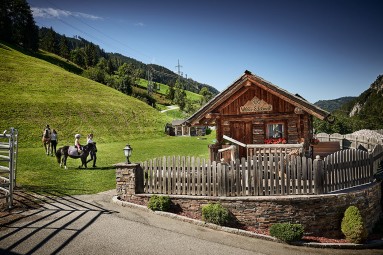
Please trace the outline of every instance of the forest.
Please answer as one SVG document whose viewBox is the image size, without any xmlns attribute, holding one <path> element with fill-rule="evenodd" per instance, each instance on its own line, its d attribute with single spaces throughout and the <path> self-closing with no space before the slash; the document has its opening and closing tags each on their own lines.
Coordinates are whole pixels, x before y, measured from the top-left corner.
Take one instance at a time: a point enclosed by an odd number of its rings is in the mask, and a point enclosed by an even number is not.
<svg viewBox="0 0 383 255">
<path fill-rule="evenodd" d="M 30 7 L 25 0 L 6 0 L 1 3 L 0 30 L 2 31 L 0 35 L 0 40 L 20 46 L 27 50 L 34 52 L 41 50 L 55 54 L 78 66 L 79 68 L 68 70 L 113 88 L 121 92 L 139 99 L 154 107 L 156 106 L 157 100 L 153 97 L 153 93 L 156 92 L 157 84 L 166 84 L 169 88 L 166 95 L 166 99 L 158 103 L 162 104 L 174 104 L 179 105 L 180 109 L 191 115 L 196 109 L 196 107 L 201 106 L 219 92 L 213 87 L 206 84 L 202 84 L 190 78 L 183 77 L 164 67 L 153 64 L 146 64 L 118 53 L 107 53 L 99 46 L 79 36 L 72 38 L 56 33 L 52 28 L 40 27 L 36 26 Z M 200 102 L 192 102 L 192 100 L 187 98 L 186 90 L 202 95 Z M 148 84 L 144 91 L 140 86 L 141 80 L 146 80 Z"/>
</svg>

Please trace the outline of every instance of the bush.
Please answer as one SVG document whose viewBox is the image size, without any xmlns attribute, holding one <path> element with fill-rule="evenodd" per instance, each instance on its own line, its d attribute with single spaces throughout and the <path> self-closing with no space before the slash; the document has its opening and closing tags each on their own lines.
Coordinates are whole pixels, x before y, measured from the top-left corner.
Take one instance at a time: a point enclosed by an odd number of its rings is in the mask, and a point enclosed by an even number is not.
<svg viewBox="0 0 383 255">
<path fill-rule="evenodd" d="M 202 219 L 207 222 L 212 223 L 223 226 L 229 224 L 231 219 L 229 210 L 225 208 L 219 203 L 214 204 L 210 203 L 209 204 L 202 207 Z"/>
<path fill-rule="evenodd" d="M 170 197 L 168 196 L 162 196 L 154 195 L 149 199 L 148 208 L 154 211 L 169 211 L 171 203 Z"/>
<path fill-rule="evenodd" d="M 363 243 L 367 238 L 368 233 L 366 229 L 361 215 L 359 209 L 355 206 L 352 206 L 348 207 L 344 214 L 344 216 L 341 223 L 341 230 L 342 232 L 345 236 L 347 241 L 351 242 L 352 243 Z"/>
<path fill-rule="evenodd" d="M 286 242 L 299 241 L 303 237 L 304 229 L 302 225 L 301 224 L 283 223 L 276 223 L 271 226 L 269 230 L 270 231 L 270 235 L 279 239 Z"/>
</svg>

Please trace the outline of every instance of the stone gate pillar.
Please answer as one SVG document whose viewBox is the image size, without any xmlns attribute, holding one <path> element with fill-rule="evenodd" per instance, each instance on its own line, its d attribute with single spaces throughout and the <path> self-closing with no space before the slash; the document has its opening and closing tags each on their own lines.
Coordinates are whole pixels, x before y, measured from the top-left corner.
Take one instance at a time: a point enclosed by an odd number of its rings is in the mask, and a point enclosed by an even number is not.
<svg viewBox="0 0 383 255">
<path fill-rule="evenodd" d="M 114 165 L 116 168 L 116 188 L 117 194 L 121 199 L 125 200 L 125 198 L 137 194 L 144 192 L 144 179 L 143 170 L 140 165 L 135 163 L 131 164 L 125 162 L 123 163 L 118 163 Z"/>
</svg>

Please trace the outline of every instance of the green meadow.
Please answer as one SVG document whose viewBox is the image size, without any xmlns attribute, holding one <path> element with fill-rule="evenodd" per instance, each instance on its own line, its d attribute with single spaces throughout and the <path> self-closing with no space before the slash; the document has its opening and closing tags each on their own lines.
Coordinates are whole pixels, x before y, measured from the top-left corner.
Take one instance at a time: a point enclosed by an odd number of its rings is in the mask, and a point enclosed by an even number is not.
<svg viewBox="0 0 383 255">
<path fill-rule="evenodd" d="M 208 157 L 208 145 L 214 140 L 214 133 L 201 139 L 194 137 L 169 137 L 164 134 L 164 126 L 174 118 L 168 111 L 165 115 L 141 101 L 108 87 L 75 74 L 81 71 L 78 67 L 56 56 L 43 52 L 36 54 L 26 54 L 13 46 L 0 43 L 0 110 L 0 131 L 13 127 L 19 130 L 19 148 L 16 178 L 17 186 L 29 190 L 71 195 L 76 194 L 91 194 L 115 188 L 115 173 L 114 164 L 125 161 L 123 150 L 126 144 L 130 144 L 133 149 L 131 162 L 139 162 L 156 157 L 178 155 Z M 77 132 L 82 135 L 81 142 L 86 144 L 86 134 L 93 133 L 98 148 L 96 168 L 79 169 L 80 160 L 68 159 L 67 163 L 68 169 L 60 168 L 56 158 L 45 155 L 41 139 L 42 131 L 46 124 L 57 130 L 59 140 L 58 147 L 74 144 L 74 136 Z"/>
</svg>

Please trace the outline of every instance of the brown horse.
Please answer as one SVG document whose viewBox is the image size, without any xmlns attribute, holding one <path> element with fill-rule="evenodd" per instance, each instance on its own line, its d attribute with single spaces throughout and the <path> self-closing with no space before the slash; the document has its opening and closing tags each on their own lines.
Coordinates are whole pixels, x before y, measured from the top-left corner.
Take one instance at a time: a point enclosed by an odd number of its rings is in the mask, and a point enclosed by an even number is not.
<svg viewBox="0 0 383 255">
<path fill-rule="evenodd" d="M 47 137 L 47 138 L 43 136 L 42 138 L 42 142 L 45 149 L 46 155 L 49 155 L 50 150 L 50 146 L 51 142 L 50 137 Z"/>
<path fill-rule="evenodd" d="M 50 125 L 47 125 L 43 132 L 42 137 L 42 142 L 45 149 L 46 155 L 49 155 L 50 150 L 51 138 L 51 132 L 49 126 Z"/>
<path fill-rule="evenodd" d="M 61 168 L 64 164 L 65 169 L 67 169 L 66 165 L 66 161 L 68 157 L 76 159 L 80 158 L 82 163 L 82 165 L 78 167 L 80 168 L 83 166 L 87 169 L 87 160 L 86 160 L 90 152 L 98 151 L 97 150 L 97 146 L 93 143 L 88 143 L 87 145 L 83 146 L 82 151 L 82 153 L 78 155 L 70 155 L 69 152 L 69 147 L 71 146 L 64 146 L 59 148 L 56 153 L 57 162 L 61 165 L 60 166 Z"/>
</svg>

